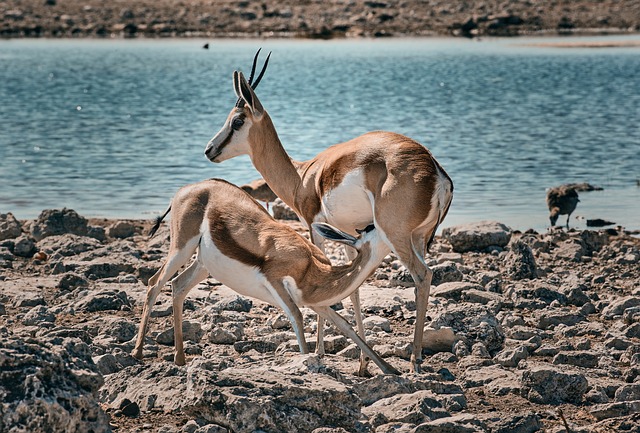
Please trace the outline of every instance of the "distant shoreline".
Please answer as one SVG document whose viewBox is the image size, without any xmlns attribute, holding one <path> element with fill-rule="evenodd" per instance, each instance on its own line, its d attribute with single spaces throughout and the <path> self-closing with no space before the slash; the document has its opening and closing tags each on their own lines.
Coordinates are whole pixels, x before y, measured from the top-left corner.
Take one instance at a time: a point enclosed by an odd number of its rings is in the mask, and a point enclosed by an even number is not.
<svg viewBox="0 0 640 433">
<path fill-rule="evenodd" d="M 584 0 L 539 4 L 521 0 L 502 2 L 492 0 L 463 2 L 423 2 L 415 0 L 401 0 L 299 2 L 268 0 L 261 2 L 222 0 L 215 1 L 193 0 L 187 4 L 161 0 L 139 0 L 135 2 L 106 2 L 102 0 L 86 0 L 82 2 L 66 2 L 55 0 L 8 0 L 0 3 L 0 39 L 41 37 L 50 38 L 270 38 L 317 39 L 408 37 L 483 37 L 538 36 L 634 34 L 640 32 L 640 4 L 635 0 L 606 0 L 596 3 Z"/>
</svg>

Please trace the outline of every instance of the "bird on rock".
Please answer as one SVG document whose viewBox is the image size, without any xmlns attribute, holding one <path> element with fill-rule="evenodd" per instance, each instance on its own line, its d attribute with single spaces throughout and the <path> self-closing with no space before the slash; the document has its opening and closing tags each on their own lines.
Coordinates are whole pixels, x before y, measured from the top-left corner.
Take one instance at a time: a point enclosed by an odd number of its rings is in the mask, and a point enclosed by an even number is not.
<svg viewBox="0 0 640 433">
<path fill-rule="evenodd" d="M 555 226 L 557 220 L 559 215 L 567 215 L 567 220 L 566 227 L 569 228 L 569 219 L 571 214 L 575 209 L 579 201 L 578 194 L 575 189 L 567 185 L 562 185 L 560 186 L 551 188 L 547 191 L 546 200 L 550 213 L 549 218 L 552 226 Z"/>
</svg>

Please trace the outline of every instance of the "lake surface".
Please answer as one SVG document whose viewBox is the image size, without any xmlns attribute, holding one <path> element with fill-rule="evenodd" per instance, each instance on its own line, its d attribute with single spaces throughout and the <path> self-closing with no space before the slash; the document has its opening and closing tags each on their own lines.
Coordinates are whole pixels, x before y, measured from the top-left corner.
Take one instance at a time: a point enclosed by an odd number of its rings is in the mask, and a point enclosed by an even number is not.
<svg viewBox="0 0 640 433">
<path fill-rule="evenodd" d="M 205 51 L 200 40 L 0 40 L 0 212 L 12 212 L 19 218 L 35 218 L 43 209 L 69 207 L 85 216 L 151 218 L 164 210 L 178 187 L 210 177 L 221 177 L 240 185 L 260 176 L 245 156 L 214 165 L 203 156 L 205 144 L 219 130 L 235 101 L 231 79 L 234 68 L 248 73 L 255 50 L 273 51 L 268 71 L 257 93 L 272 117 L 286 150 L 296 159 L 307 159 L 333 143 L 344 141 L 371 130 L 383 129 L 405 134 L 428 146 L 456 184 L 454 201 L 444 226 L 485 219 L 499 220 L 515 228 L 543 230 L 548 224 L 544 188 L 570 182 L 587 182 L 606 188 L 601 192 L 582 193 L 575 215 L 612 220 L 630 229 L 640 229 L 640 115 L 640 48 L 558 48 L 533 46 L 537 39 L 507 39 L 476 41 L 452 39 L 389 39 L 379 40 L 307 41 L 269 40 L 213 41 Z M 611 39 L 638 41 L 637 35 Z M 584 221 L 572 219 L 572 226 L 584 227 Z"/>
</svg>

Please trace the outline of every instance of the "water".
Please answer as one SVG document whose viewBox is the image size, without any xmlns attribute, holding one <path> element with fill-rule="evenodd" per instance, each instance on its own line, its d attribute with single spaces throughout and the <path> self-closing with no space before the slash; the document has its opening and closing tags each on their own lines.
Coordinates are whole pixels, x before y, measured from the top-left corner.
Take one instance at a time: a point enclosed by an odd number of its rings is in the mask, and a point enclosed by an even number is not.
<svg viewBox="0 0 640 433">
<path fill-rule="evenodd" d="M 548 223 L 544 188 L 568 182 L 589 182 L 606 188 L 603 192 L 582 193 L 576 216 L 608 219 L 633 229 L 640 229 L 640 84 L 640 48 L 572 49 L 529 46 L 537 40 L 519 39 L 472 41 L 451 39 L 353 40 L 349 41 L 216 41 L 205 51 L 200 40 L 116 41 L 80 40 L 17 40 L 0 42 L 0 212 L 12 212 L 19 218 L 34 218 L 45 208 L 73 208 L 84 216 L 149 218 L 164 210 L 175 191 L 184 184 L 211 177 L 221 177 L 240 185 L 259 176 L 246 156 L 213 165 L 203 155 L 205 144 L 218 131 L 235 101 L 231 77 L 234 68 L 247 72 L 256 47 L 274 51 L 269 68 L 257 94 L 271 115 L 286 148 L 295 159 L 308 159 L 332 143 L 344 141 L 370 130 L 385 129 L 409 135 L 428 147 L 455 181 L 455 198 L 445 226 L 491 218 L 520 229 L 535 228 L 541 231 Z M 572 226 L 583 227 L 583 221 L 572 220 Z M 640 40 L 638 36 L 615 38 Z"/>
</svg>

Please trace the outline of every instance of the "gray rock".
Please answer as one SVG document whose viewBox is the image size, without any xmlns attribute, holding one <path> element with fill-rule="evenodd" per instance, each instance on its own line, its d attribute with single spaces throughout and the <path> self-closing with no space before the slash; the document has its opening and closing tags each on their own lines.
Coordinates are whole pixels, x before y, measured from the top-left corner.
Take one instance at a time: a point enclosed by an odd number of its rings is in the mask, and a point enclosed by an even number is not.
<svg viewBox="0 0 640 433">
<path fill-rule="evenodd" d="M 521 360 L 527 359 L 529 354 L 527 348 L 524 346 L 520 346 L 510 349 L 506 349 L 500 352 L 494 356 L 493 361 L 503 366 L 508 367 L 516 367 Z"/>
<path fill-rule="evenodd" d="M 514 280 L 533 279 L 537 278 L 537 268 L 535 258 L 531 249 L 526 243 L 520 240 L 516 240 L 515 242 L 511 242 L 509 246 L 510 250 L 506 257 L 506 272 L 509 277 Z"/>
<path fill-rule="evenodd" d="M 2 395 L 2 405 L 0 409 L 0 425 L 3 431 L 12 432 L 35 431 L 68 431 L 71 425 L 75 431 L 91 431 L 98 433 L 111 431 L 108 418 L 93 395 L 103 383 L 102 377 L 91 360 L 89 346 L 75 339 L 57 339 L 42 341 L 31 339 L 27 341 L 10 336 L 3 336 L 0 340 L 0 395 Z M 28 429 L 25 431 L 25 420 L 28 420 Z"/>
<path fill-rule="evenodd" d="M 22 235 L 16 239 L 13 252 L 16 256 L 28 258 L 32 257 L 37 251 L 36 245 L 33 239 L 26 235 Z"/>
<path fill-rule="evenodd" d="M 483 222 L 472 223 L 451 227 L 443 229 L 442 236 L 450 242 L 455 252 L 463 253 L 469 251 L 481 251 L 491 246 L 505 247 L 509 242 L 511 235 L 511 230 L 506 226 L 498 222 L 488 221 L 481 221 Z"/>
<path fill-rule="evenodd" d="M 106 235 L 111 238 L 115 238 L 122 239 L 126 238 L 131 237 L 135 234 L 136 228 L 135 224 L 129 221 L 120 220 L 107 227 L 106 231 Z"/>
<path fill-rule="evenodd" d="M 544 428 L 540 415 L 536 413 L 527 413 L 514 415 L 506 414 L 500 416 L 496 416 L 496 419 L 485 419 L 491 433 L 533 433 L 543 430 Z"/>
<path fill-rule="evenodd" d="M 43 305 L 39 305 L 34 307 L 25 314 L 22 320 L 23 324 L 29 326 L 34 326 L 41 325 L 48 323 L 53 324 L 56 319 L 55 315 L 51 313 L 47 307 Z"/>
<path fill-rule="evenodd" d="M 21 225 L 12 213 L 0 213 L 0 241 L 16 238 L 20 236 L 22 232 Z"/>
<path fill-rule="evenodd" d="M 561 324 L 568 326 L 572 326 L 587 319 L 585 316 L 579 313 L 576 313 L 562 309 L 556 309 L 548 308 L 535 314 L 537 321 L 537 327 L 544 330 L 553 328 Z"/>
<path fill-rule="evenodd" d="M 469 290 L 475 289 L 477 290 L 483 288 L 475 283 L 465 282 L 446 282 L 438 285 L 431 289 L 431 296 L 435 297 L 439 297 L 456 300 L 461 300 L 463 297 L 463 293 Z"/>
<path fill-rule="evenodd" d="M 579 262 L 586 253 L 587 252 L 583 242 L 576 239 L 571 239 L 561 243 L 555 251 L 554 250 L 555 257 L 576 262 Z"/>
<path fill-rule="evenodd" d="M 462 281 L 463 276 L 455 262 L 445 262 L 434 266 L 430 268 L 433 273 L 432 280 L 432 286 L 438 286 L 444 283 Z"/>
<path fill-rule="evenodd" d="M 103 246 L 98 240 L 85 236 L 80 236 L 73 234 L 61 234 L 63 235 L 50 236 L 39 241 L 37 245 L 40 250 L 48 254 L 48 255 L 59 254 L 66 257 L 76 255 L 87 251 L 91 251 Z"/>
<path fill-rule="evenodd" d="M 223 327 L 215 327 L 211 329 L 208 335 L 208 339 L 211 343 L 216 344 L 220 344 L 229 345 L 233 344 L 238 341 L 238 337 L 234 333 L 227 329 Z"/>
<path fill-rule="evenodd" d="M 138 329 L 137 325 L 130 320 L 118 318 L 108 321 L 100 330 L 100 334 L 114 338 L 117 342 L 122 343 L 132 340 L 136 336 Z"/>
<path fill-rule="evenodd" d="M 489 431 L 485 423 L 478 419 L 473 414 L 460 414 L 458 415 L 441 418 L 423 423 L 415 427 L 410 433 L 483 433 Z"/>
<path fill-rule="evenodd" d="M 444 327 L 452 328 L 458 337 L 466 339 L 469 344 L 480 342 L 484 344 L 490 353 L 496 352 L 502 349 L 504 340 L 504 335 L 500 325 L 495 316 L 487 307 L 476 304 L 463 303 L 450 307 L 445 311 L 434 316 L 430 326 L 436 329 Z"/>
<path fill-rule="evenodd" d="M 423 336 L 422 347 L 428 351 L 433 353 L 442 352 L 452 352 L 454 344 L 458 339 L 452 328 L 446 327 L 442 327 L 439 329 L 425 328 Z"/>
<path fill-rule="evenodd" d="M 506 381 L 517 382 L 519 378 L 518 375 L 509 370 L 497 365 L 491 365 L 482 367 L 474 366 L 467 368 L 463 373 L 461 381 L 463 388 L 467 389 L 484 386 L 497 381 Z"/>
<path fill-rule="evenodd" d="M 254 350 L 260 353 L 267 353 L 274 352 L 277 348 L 277 344 L 272 342 L 257 340 L 251 340 L 249 341 L 239 341 L 234 344 L 234 349 L 239 353 L 245 353 L 251 350 Z"/>
<path fill-rule="evenodd" d="M 391 325 L 389 320 L 385 318 L 377 316 L 369 316 L 363 319 L 363 324 L 366 329 L 373 330 L 374 332 L 381 331 L 387 332 L 391 332 Z"/>
<path fill-rule="evenodd" d="M 79 215 L 73 210 L 65 208 L 61 210 L 52 209 L 44 210 L 34 222 L 31 228 L 31 235 L 38 241 L 49 236 L 60 235 L 69 233 L 83 236 L 87 234 L 87 220 Z"/>
<path fill-rule="evenodd" d="M 117 360 L 113 354 L 108 353 L 108 354 L 101 355 L 93 357 L 93 361 L 102 375 L 107 375 L 115 373 L 121 370 L 123 367 Z"/>
<path fill-rule="evenodd" d="M 590 408 L 590 414 L 598 420 L 608 419 L 610 418 L 626 416 L 632 414 L 636 414 L 640 412 L 640 399 L 635 401 L 628 401 L 597 405 Z"/>
<path fill-rule="evenodd" d="M 44 298 L 41 294 L 30 292 L 26 292 L 21 294 L 16 297 L 14 305 L 19 308 L 34 307 L 40 305 L 46 305 Z"/>
<path fill-rule="evenodd" d="M 249 312 L 253 306 L 253 302 L 249 299 L 236 295 L 218 301 L 215 305 L 216 308 L 223 310 L 242 312 Z"/>
<path fill-rule="evenodd" d="M 565 364 L 588 368 L 593 368 L 597 366 L 601 357 L 600 353 L 588 351 L 574 351 L 570 352 L 560 352 L 556 354 L 552 361 L 554 365 Z"/>
<path fill-rule="evenodd" d="M 58 284 L 57 287 L 63 290 L 69 291 L 73 291 L 77 288 L 88 287 L 90 282 L 84 277 L 78 274 L 70 272 L 63 275 Z"/>
<path fill-rule="evenodd" d="M 399 269 L 393 272 L 389 276 L 389 281 L 390 285 L 395 286 L 410 287 L 414 287 L 415 283 L 409 271 L 403 266 Z"/>
<path fill-rule="evenodd" d="M 419 424 L 431 420 L 451 416 L 443 407 L 437 395 L 431 391 L 426 390 L 408 394 L 400 394 L 381 399 L 369 406 L 363 408 L 362 413 L 369 417 L 371 423 L 374 427 L 391 422 L 397 422 Z"/>
<path fill-rule="evenodd" d="M 640 322 L 640 306 L 635 306 L 637 307 L 631 307 L 624 310 L 623 315 L 623 322 L 628 325 L 632 325 L 631 324 Z"/>
<path fill-rule="evenodd" d="M 522 388 L 523 396 L 532 402 L 542 404 L 580 403 L 588 388 L 588 384 L 584 375 L 576 373 L 567 373 L 550 366 L 534 366 L 523 371 L 522 382 L 523 390 Z"/>
<path fill-rule="evenodd" d="M 183 321 L 182 325 L 183 333 L 183 337 L 184 341 L 188 341 L 199 342 L 203 335 L 203 332 L 201 326 L 198 322 Z M 164 331 L 157 335 L 156 340 L 158 344 L 173 346 L 174 344 L 174 329 L 173 327 Z M 135 333 L 135 327 L 134 329 L 134 335 Z"/>
<path fill-rule="evenodd" d="M 91 292 L 85 294 L 84 298 L 76 303 L 76 308 L 81 311 L 92 312 L 114 310 L 120 310 L 124 307 L 131 307 L 130 297 L 123 291 L 109 291 Z"/>
<path fill-rule="evenodd" d="M 640 306 L 640 297 L 636 296 L 628 296 L 623 298 L 615 300 L 602 310 L 602 316 L 607 319 L 611 319 L 615 317 L 623 314 L 626 309 Z"/>
<path fill-rule="evenodd" d="M 417 391 L 424 390 L 430 390 L 437 394 L 457 395 L 464 393 L 459 385 L 438 380 L 430 380 L 418 377 L 413 377 L 386 375 L 378 375 L 360 382 L 357 382 L 352 385 L 353 389 L 360 398 L 365 406 L 369 406 L 375 402 L 385 398 L 400 394 L 411 394 Z"/>
<path fill-rule="evenodd" d="M 273 201 L 272 206 L 272 210 L 274 218 L 280 220 L 299 220 L 297 214 L 287 205 L 279 198 L 278 198 Z"/>
<path fill-rule="evenodd" d="M 614 398 L 616 402 L 629 401 L 633 401 L 640 400 L 640 383 L 631 384 L 625 385 L 621 387 L 616 390 Z"/>
</svg>

